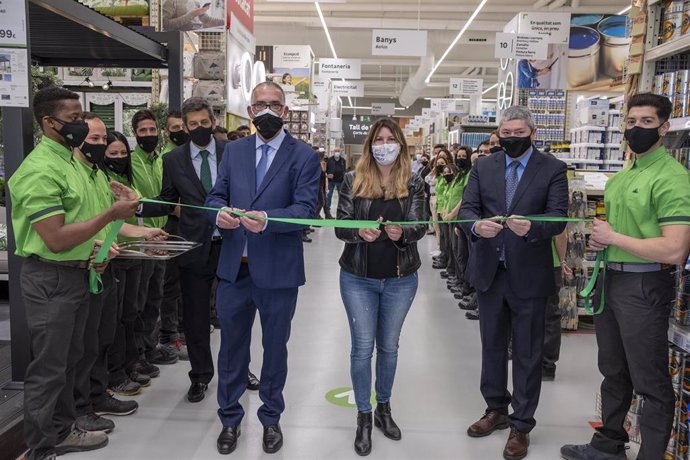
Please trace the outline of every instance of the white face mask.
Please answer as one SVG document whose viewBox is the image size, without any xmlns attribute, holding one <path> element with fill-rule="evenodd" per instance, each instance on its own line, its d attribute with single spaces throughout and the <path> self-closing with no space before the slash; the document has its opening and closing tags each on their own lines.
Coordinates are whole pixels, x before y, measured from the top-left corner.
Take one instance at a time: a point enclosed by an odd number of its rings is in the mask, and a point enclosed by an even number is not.
<svg viewBox="0 0 690 460">
<path fill-rule="evenodd" d="M 394 163 L 398 156 L 401 148 L 400 144 L 396 143 L 389 143 L 391 144 L 373 145 L 372 150 L 373 156 L 376 162 L 382 166 L 386 166 Z"/>
<path fill-rule="evenodd" d="M 341 153 L 339 152 L 335 152 L 334 155 L 335 159 L 339 159 L 341 155 Z"/>
<path fill-rule="evenodd" d="M 420 161 L 422 156 L 421 154 L 416 154 L 415 157 L 417 161 Z"/>
</svg>

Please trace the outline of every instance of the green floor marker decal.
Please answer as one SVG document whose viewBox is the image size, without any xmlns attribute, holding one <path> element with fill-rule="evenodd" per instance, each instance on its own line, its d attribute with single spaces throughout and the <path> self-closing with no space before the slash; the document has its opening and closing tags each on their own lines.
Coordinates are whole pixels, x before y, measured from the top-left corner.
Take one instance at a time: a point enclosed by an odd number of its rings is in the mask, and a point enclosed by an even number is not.
<svg viewBox="0 0 690 460">
<path fill-rule="evenodd" d="M 335 405 L 348 408 L 356 408 L 356 403 L 354 391 L 351 387 L 341 387 L 328 391 L 325 396 L 327 401 Z M 371 404 L 374 405 L 376 404 L 375 392 L 371 391 Z"/>
</svg>

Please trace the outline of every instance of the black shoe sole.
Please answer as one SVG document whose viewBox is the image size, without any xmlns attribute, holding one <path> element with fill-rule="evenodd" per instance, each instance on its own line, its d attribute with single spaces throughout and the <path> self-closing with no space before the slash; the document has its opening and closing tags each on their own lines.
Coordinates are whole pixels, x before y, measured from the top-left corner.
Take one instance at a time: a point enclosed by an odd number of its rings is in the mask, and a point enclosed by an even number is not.
<svg viewBox="0 0 690 460">
<path fill-rule="evenodd" d="M 95 410 L 94 413 L 99 416 L 109 415 L 112 416 L 126 416 L 134 414 L 138 409 L 138 407 L 128 412 L 122 412 L 102 411 Z"/>
<path fill-rule="evenodd" d="M 69 447 L 62 447 L 64 448 L 56 447 L 55 452 L 56 456 L 61 456 L 70 453 L 80 452 L 84 452 L 96 450 L 106 447 L 108 444 L 108 438 L 103 443 L 96 445 L 84 447 L 79 447 L 75 446 Z"/>
<path fill-rule="evenodd" d="M 200 402 L 205 398 L 205 394 L 201 394 L 200 397 L 196 397 L 192 398 L 189 394 L 187 394 L 187 398 L 188 402 L 192 403 L 196 403 Z"/>
<path fill-rule="evenodd" d="M 251 391 L 255 391 L 259 390 L 260 386 L 258 385 L 253 385 L 248 383 L 246 388 Z"/>
<path fill-rule="evenodd" d="M 278 444 L 274 447 L 270 449 L 264 444 L 262 446 L 265 453 L 269 454 L 273 454 L 278 452 L 282 447 L 283 446 L 283 442 L 281 438 L 281 440 Z"/>
<path fill-rule="evenodd" d="M 355 450 L 354 448 L 356 454 L 362 457 L 370 455 L 372 448 L 371 450 L 371 445 L 370 448 L 366 451 L 360 451 L 355 448 Z"/>
<path fill-rule="evenodd" d="M 237 436 L 235 442 L 229 449 L 225 449 L 221 448 L 219 444 L 217 442 L 217 450 L 219 454 L 224 455 L 228 455 L 230 454 L 236 449 L 239 437 L 240 437 L 241 432 L 238 428 Z"/>
<path fill-rule="evenodd" d="M 162 361 L 161 360 L 149 361 L 151 364 L 156 365 L 169 365 L 176 364 L 179 360 L 179 358 L 174 358 L 176 359 L 173 359 Z"/>
<path fill-rule="evenodd" d="M 474 433 L 468 430 L 467 433 L 468 436 L 474 438 L 480 438 L 485 437 L 490 435 L 494 432 L 498 430 L 503 430 L 509 428 L 509 424 L 507 422 L 505 423 L 496 425 L 493 429 L 485 433 Z"/>
<path fill-rule="evenodd" d="M 397 441 L 401 440 L 402 436 L 402 435 L 399 437 L 395 437 L 388 434 L 383 428 L 382 424 L 379 419 L 375 417 L 374 420 L 374 425 L 381 430 L 385 437 L 389 438 L 389 439 Z"/>
<path fill-rule="evenodd" d="M 504 452 L 503 457 L 506 460 L 521 460 L 527 457 L 528 453 L 523 454 L 525 455 L 512 456 L 506 455 Z"/>
</svg>

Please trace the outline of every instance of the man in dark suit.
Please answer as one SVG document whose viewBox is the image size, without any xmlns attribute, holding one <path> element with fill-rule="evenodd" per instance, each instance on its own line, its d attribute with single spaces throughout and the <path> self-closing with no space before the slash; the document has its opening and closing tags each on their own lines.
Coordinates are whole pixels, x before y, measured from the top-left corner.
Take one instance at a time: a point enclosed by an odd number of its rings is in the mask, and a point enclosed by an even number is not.
<svg viewBox="0 0 690 460">
<path fill-rule="evenodd" d="M 217 181 L 206 202 L 207 206 L 240 210 L 247 214 L 239 218 L 227 212 L 209 212 L 209 219 L 222 229 L 223 240 L 218 271 L 217 310 L 222 332 L 218 363 L 219 383 L 218 389 L 219 417 L 224 426 L 216 444 L 220 454 L 229 454 L 235 449 L 244 412 L 239 400 L 245 389 L 244 380 L 248 368 L 252 325 L 258 309 L 262 325 L 264 354 L 259 393 L 263 404 L 257 412 L 264 429 L 263 448 L 266 453 L 275 453 L 282 447 L 283 439 L 279 421 L 285 405 L 282 393 L 287 375 L 287 343 L 297 300 L 298 287 L 305 283 L 302 235 L 303 227 L 266 220 L 264 218 L 314 218 L 321 170 L 319 159 L 308 145 L 295 139 L 283 130 L 283 119 L 288 112 L 283 91 L 276 83 L 264 82 L 254 88 L 248 112 L 259 133 L 233 142 L 226 147 Z"/>
<path fill-rule="evenodd" d="M 468 281 L 478 292 L 482 349 L 481 392 L 487 404 L 487 410 L 481 419 L 468 428 L 467 432 L 470 437 L 484 437 L 499 429 L 512 428 L 503 454 L 507 460 L 522 459 L 527 455 L 530 432 L 536 424 L 534 417 L 540 394 L 546 299 L 556 292 L 552 265 L 551 239 L 563 231 L 566 224 L 558 222 L 536 222 L 524 220 L 521 216 L 543 216 L 566 217 L 568 204 L 568 189 L 565 163 L 538 151 L 532 144 L 535 133 L 535 125 L 530 111 L 515 105 L 504 112 L 499 128 L 500 145 L 504 149 L 488 157 L 479 158 L 472 169 L 459 214 L 459 219 L 482 219 L 473 224 L 465 224 L 464 229 L 471 237 Z M 508 345 L 512 334 L 513 395 L 507 390 L 508 376 Z M 513 413 L 508 417 L 508 406 L 512 401 Z M 512 216 L 506 220 L 493 218 L 498 216 Z"/>
<path fill-rule="evenodd" d="M 214 374 L 214 367 L 210 345 L 210 313 L 211 291 L 216 272 L 222 239 L 218 230 L 208 222 L 203 211 L 182 206 L 180 210 L 179 235 L 187 240 L 199 242 L 203 245 L 180 256 L 178 261 L 179 265 L 183 306 L 184 328 L 191 369 L 189 373 L 191 385 L 187 395 L 188 402 L 198 402 L 204 399 L 205 392 Z M 165 155 L 163 162 L 162 191 L 156 200 L 202 206 L 216 179 L 221 158 L 226 142 L 214 139 L 213 132 L 215 121 L 212 110 L 206 100 L 194 97 L 185 101 L 182 107 L 182 116 L 185 129 L 189 134 L 191 140 Z M 147 203 L 143 205 L 139 214 L 144 217 L 168 215 L 174 206 Z M 249 372 L 249 379 L 256 378 Z"/>
</svg>

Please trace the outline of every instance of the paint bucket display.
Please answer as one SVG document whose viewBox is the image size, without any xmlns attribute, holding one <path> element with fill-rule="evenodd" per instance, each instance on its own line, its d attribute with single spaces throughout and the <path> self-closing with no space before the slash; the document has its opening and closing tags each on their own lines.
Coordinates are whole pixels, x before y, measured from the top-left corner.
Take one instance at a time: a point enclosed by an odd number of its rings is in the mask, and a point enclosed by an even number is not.
<svg viewBox="0 0 690 460">
<path fill-rule="evenodd" d="M 664 76 L 663 74 L 659 74 L 654 76 L 653 83 L 653 91 L 652 89 L 653 94 L 662 95 L 663 93 L 663 88 Z"/>
<path fill-rule="evenodd" d="M 682 30 L 684 7 L 684 0 L 665 0 L 663 8 L 661 41 L 661 43 L 665 43 L 680 38 Z"/>
<path fill-rule="evenodd" d="M 615 78 L 622 76 L 624 68 L 629 52 L 631 38 L 627 35 L 627 16 L 618 15 L 605 18 L 598 24 L 597 29 L 601 35 L 601 67 L 604 74 L 610 77 Z"/>
<path fill-rule="evenodd" d="M 690 30 L 690 0 L 685 0 L 683 7 L 683 15 L 681 31 L 681 35 L 686 35 Z"/>
<path fill-rule="evenodd" d="M 597 31 L 589 27 L 581 26 L 572 26 L 570 30 L 568 69 L 568 81 L 571 87 L 576 87 L 588 84 L 594 82 L 597 78 L 599 69 L 600 35 Z"/>
<path fill-rule="evenodd" d="M 586 26 L 591 27 L 595 26 L 605 17 L 601 14 L 573 14 L 571 17 L 570 24 L 574 26 Z"/>
</svg>

